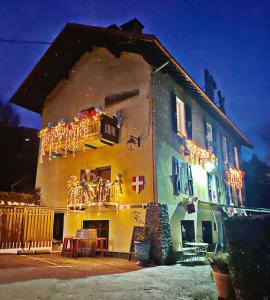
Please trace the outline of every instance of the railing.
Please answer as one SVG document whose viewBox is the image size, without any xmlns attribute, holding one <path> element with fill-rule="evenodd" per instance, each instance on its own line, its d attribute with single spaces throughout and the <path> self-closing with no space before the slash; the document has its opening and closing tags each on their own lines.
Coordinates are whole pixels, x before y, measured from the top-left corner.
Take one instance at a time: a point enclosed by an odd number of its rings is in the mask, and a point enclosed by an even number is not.
<svg viewBox="0 0 270 300">
<path fill-rule="evenodd" d="M 52 241 L 53 210 L 45 208 L 22 208 L 6 207 L 4 208 L 0 208 L 0 251 L 4 249 L 7 250 L 13 250 L 32 247 L 33 248 L 50 248 Z"/>
<path fill-rule="evenodd" d="M 99 147 L 103 144 L 113 145 L 114 143 L 118 143 L 119 135 L 119 129 L 117 126 L 117 121 L 115 118 L 111 118 L 103 114 L 93 119 L 83 119 L 67 124 L 62 121 L 58 122 L 56 126 L 49 128 L 48 127 L 40 131 L 41 144 L 40 159 L 47 155 L 51 159 L 52 157 L 65 156 L 69 154 L 75 155 L 75 152 L 85 149 L 87 147 L 95 149 Z"/>
</svg>

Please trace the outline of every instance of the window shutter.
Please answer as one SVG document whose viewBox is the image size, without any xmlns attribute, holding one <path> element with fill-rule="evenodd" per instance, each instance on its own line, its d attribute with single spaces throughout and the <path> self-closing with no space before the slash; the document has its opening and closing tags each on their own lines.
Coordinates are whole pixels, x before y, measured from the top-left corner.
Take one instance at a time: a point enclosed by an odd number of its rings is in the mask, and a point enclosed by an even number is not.
<svg viewBox="0 0 270 300">
<path fill-rule="evenodd" d="M 178 159 L 174 158 L 174 189 L 175 195 L 179 195 L 181 192 L 181 167 L 180 163 Z"/>
<path fill-rule="evenodd" d="M 232 143 L 228 143 L 228 157 L 229 163 L 233 165 L 235 164 L 233 152 L 233 147 Z"/>
<path fill-rule="evenodd" d="M 189 164 L 187 164 L 188 174 L 188 183 L 189 195 L 192 196 L 194 195 L 193 185 L 193 181 L 192 172 L 191 165 Z"/>
<path fill-rule="evenodd" d="M 207 124 L 206 120 L 203 121 L 204 125 L 203 123 L 204 127 L 204 134 L 205 146 L 207 150 L 208 148 L 208 143 L 207 128 Z"/>
<path fill-rule="evenodd" d="M 171 105 L 172 121 L 172 128 L 173 132 L 176 132 L 177 134 L 177 118 L 176 101 L 176 96 L 172 91 L 171 94 Z"/>
<path fill-rule="evenodd" d="M 213 145 L 213 151 L 216 155 L 217 151 L 217 147 L 218 149 L 217 142 L 216 130 L 215 126 L 212 126 L 212 131 Z"/>
<path fill-rule="evenodd" d="M 190 140 L 192 140 L 192 110 L 190 105 L 185 103 L 185 123 L 187 138 Z"/>
</svg>

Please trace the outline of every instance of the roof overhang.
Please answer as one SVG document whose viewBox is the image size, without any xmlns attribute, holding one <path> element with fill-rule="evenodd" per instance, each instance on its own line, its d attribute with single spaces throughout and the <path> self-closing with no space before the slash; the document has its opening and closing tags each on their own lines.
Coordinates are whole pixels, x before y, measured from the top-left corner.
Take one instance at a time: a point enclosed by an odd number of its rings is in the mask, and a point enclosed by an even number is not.
<svg viewBox="0 0 270 300">
<path fill-rule="evenodd" d="M 154 67 L 158 67 L 170 60 L 170 62 L 163 68 L 163 72 L 167 72 L 177 81 L 182 83 L 185 88 L 215 116 L 221 119 L 223 123 L 241 142 L 244 145 L 251 148 L 253 147 L 249 140 L 242 133 L 214 103 L 209 98 L 173 57 L 154 35 L 146 34 L 136 34 L 114 29 L 77 24 L 67 23 L 63 29 L 24 81 L 11 98 L 10 101 L 15 104 L 38 113 L 42 112 L 46 98 L 49 94 L 62 79 L 67 78 L 70 70 L 85 52 L 92 50 L 92 47 L 105 47 L 116 56 L 120 56 L 122 51 L 132 52 L 142 55 L 147 62 Z"/>
</svg>

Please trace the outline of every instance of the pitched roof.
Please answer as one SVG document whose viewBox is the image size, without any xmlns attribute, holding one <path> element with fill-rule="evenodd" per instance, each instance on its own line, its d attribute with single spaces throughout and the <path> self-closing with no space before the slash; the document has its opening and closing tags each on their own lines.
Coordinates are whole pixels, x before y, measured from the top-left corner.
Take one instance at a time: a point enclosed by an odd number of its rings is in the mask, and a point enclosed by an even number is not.
<svg viewBox="0 0 270 300">
<path fill-rule="evenodd" d="M 115 55 L 119 57 L 122 51 L 126 51 L 140 54 L 152 66 L 158 67 L 169 61 L 171 62 L 165 66 L 163 70 L 169 74 L 177 81 L 184 85 L 194 96 L 199 101 L 213 114 L 222 120 L 225 126 L 246 146 L 253 147 L 249 141 L 243 134 L 213 102 L 209 98 L 160 42 L 155 35 L 140 33 L 134 33 L 121 30 L 115 25 L 107 28 L 71 23 L 67 23 L 37 64 L 11 98 L 11 102 L 35 112 L 41 113 L 47 96 L 63 78 L 67 78 L 69 71 L 86 51 L 91 51 L 92 46 L 105 47 Z"/>
</svg>

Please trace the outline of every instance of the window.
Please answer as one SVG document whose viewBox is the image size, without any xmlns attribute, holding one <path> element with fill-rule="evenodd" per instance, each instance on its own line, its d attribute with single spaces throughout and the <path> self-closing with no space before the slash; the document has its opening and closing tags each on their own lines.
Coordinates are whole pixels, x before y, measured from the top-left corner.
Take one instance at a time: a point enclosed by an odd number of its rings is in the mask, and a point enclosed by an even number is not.
<svg viewBox="0 0 270 300">
<path fill-rule="evenodd" d="M 217 202 L 217 187 L 216 176 L 213 175 L 209 173 L 207 173 L 208 185 L 208 191 L 209 201 L 212 202 Z"/>
<path fill-rule="evenodd" d="M 180 135 L 185 136 L 186 136 L 185 119 L 185 106 L 183 101 L 177 97 L 176 98 L 176 106 L 177 124 L 177 131 Z"/>
<path fill-rule="evenodd" d="M 179 196 L 180 193 L 192 196 L 194 194 L 193 189 L 193 181 L 192 174 L 191 165 L 178 159 L 174 158 L 174 178 L 175 194 Z"/>
<path fill-rule="evenodd" d="M 88 183 L 91 183 L 92 187 L 90 191 L 87 195 L 90 196 L 93 201 L 105 201 L 109 202 L 110 200 L 110 189 L 108 184 L 111 180 L 111 169 L 110 165 L 105 167 L 101 167 L 93 170 L 87 169 L 81 169 L 81 175 L 80 177 L 81 181 L 84 181 Z"/>
<path fill-rule="evenodd" d="M 227 145 L 227 141 L 225 136 L 222 136 L 222 148 L 223 158 L 225 163 L 228 163 L 228 154 Z"/>
<path fill-rule="evenodd" d="M 206 135 L 207 143 L 207 148 L 213 147 L 213 135 L 212 126 L 208 123 L 206 123 L 206 127 L 207 131 Z"/>
<path fill-rule="evenodd" d="M 239 165 L 238 154 L 238 150 L 236 146 L 234 146 L 234 157 L 236 169 L 240 170 L 239 169 Z"/>
</svg>

